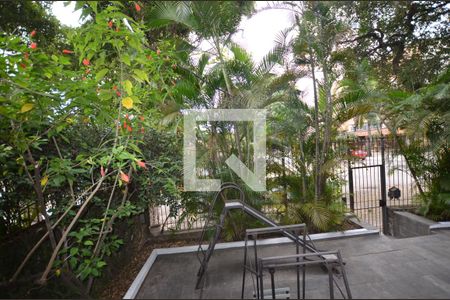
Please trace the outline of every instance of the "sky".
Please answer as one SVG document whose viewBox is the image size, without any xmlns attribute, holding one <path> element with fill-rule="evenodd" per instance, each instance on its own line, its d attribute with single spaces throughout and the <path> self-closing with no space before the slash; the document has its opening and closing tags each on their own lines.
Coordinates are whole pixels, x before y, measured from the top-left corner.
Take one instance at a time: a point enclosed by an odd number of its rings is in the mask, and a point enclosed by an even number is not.
<svg viewBox="0 0 450 300">
<path fill-rule="evenodd" d="M 293 24 L 294 18 L 292 12 L 285 10 L 274 9 L 261 11 L 249 18 L 244 17 L 241 22 L 238 31 L 233 38 L 234 41 L 250 53 L 255 63 L 260 62 L 263 57 L 274 47 L 276 37 L 280 32 Z M 76 27 L 81 25 L 80 18 L 81 11 L 73 12 L 75 4 L 73 1 L 66 8 L 63 2 L 55 1 L 52 7 L 52 11 L 62 24 L 69 26 Z M 307 104 L 312 105 L 312 90 L 309 78 L 299 79 L 296 86 L 305 93 L 304 100 Z M 256 2 L 255 8 L 258 9 L 265 7 L 268 3 L 267 1 Z"/>
<path fill-rule="evenodd" d="M 52 7 L 52 12 L 58 19 L 63 25 L 65 25 L 73 27 L 77 27 L 81 25 L 81 23 L 79 20 L 81 14 L 81 10 L 74 12 L 75 4 L 74 2 L 71 2 L 69 6 L 65 7 L 64 4 L 65 1 L 54 1 Z"/>
</svg>

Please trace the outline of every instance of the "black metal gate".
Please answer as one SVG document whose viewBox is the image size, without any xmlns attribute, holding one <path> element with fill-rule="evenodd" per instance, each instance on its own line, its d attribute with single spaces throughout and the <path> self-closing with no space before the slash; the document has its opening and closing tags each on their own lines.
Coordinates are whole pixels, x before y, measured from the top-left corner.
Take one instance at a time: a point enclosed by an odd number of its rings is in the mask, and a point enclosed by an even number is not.
<svg viewBox="0 0 450 300">
<path fill-rule="evenodd" d="M 362 221 L 381 229 L 384 233 L 388 233 L 386 207 L 403 207 L 416 205 L 414 198 L 418 193 L 418 188 L 408 166 L 406 159 L 400 150 L 397 140 L 401 139 L 404 144 L 408 144 L 407 138 L 400 136 L 396 138 L 389 136 L 374 137 L 360 136 L 333 144 L 341 157 L 347 153 L 347 159 L 341 162 L 334 173 L 343 181 L 342 189 L 343 200 L 347 203 L 347 207 Z"/>
<path fill-rule="evenodd" d="M 347 161 L 348 175 L 348 186 L 349 206 L 352 211 L 363 221 L 383 230 L 383 232 L 387 232 L 387 213 L 385 208 L 387 203 L 386 190 L 385 139 L 382 137 L 377 139 L 367 138 L 348 141 L 348 150 L 349 158 Z"/>
</svg>

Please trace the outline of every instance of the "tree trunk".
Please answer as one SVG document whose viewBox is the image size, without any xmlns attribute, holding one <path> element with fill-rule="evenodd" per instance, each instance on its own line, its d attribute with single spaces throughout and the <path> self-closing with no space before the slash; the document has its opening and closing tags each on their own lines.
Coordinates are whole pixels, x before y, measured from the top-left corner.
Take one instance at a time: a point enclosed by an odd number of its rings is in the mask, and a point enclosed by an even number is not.
<svg viewBox="0 0 450 300">
<path fill-rule="evenodd" d="M 27 150 L 27 157 L 29 161 L 33 166 L 34 170 L 34 179 L 30 174 L 25 163 L 25 169 L 33 184 L 33 186 L 37 196 L 37 201 L 40 212 L 43 215 L 46 228 L 49 234 L 49 238 L 51 243 L 52 248 L 55 249 L 56 245 L 56 241 L 50 220 L 48 215 L 46 211 L 46 205 L 44 196 L 41 184 L 42 177 L 41 177 L 39 164 L 35 161 L 29 148 Z"/>
<path fill-rule="evenodd" d="M 315 132 L 315 196 L 314 201 L 318 201 L 320 194 L 319 187 L 320 189 L 320 183 L 319 185 L 321 169 L 320 168 L 320 153 L 319 155 L 320 139 L 319 116 L 318 97 L 316 88 L 315 67 L 312 51 L 311 47 L 309 46 L 310 57 L 311 61 L 311 68 L 313 84 L 314 104 L 315 118 L 314 122 Z"/>
<path fill-rule="evenodd" d="M 221 50 L 220 49 L 220 44 L 218 40 L 219 39 L 214 39 L 214 41 L 219 58 L 221 65 L 222 74 L 223 74 L 227 90 L 227 98 L 231 99 L 233 93 L 230 80 L 227 73 L 224 62 Z M 237 125 L 235 123 L 234 128 L 235 145 L 238 152 L 239 158 L 242 162 L 243 157 L 241 148 L 240 143 L 240 138 L 239 129 Z"/>
<path fill-rule="evenodd" d="M 323 166 L 327 158 L 328 149 L 330 145 L 331 136 L 332 118 L 332 106 L 331 87 L 331 83 L 329 77 L 328 70 L 328 65 L 324 60 L 322 64 L 323 66 L 322 70 L 324 78 L 324 87 L 326 94 L 326 105 L 324 121 L 324 134 L 322 143 L 322 151 L 320 155 L 320 166 Z M 321 175 L 319 182 L 319 197 L 321 196 L 323 188 L 324 188 L 324 184 L 322 184 L 324 180 Z"/>
<path fill-rule="evenodd" d="M 286 156 L 285 149 L 283 146 L 282 151 L 282 176 L 283 194 L 283 201 L 286 211 L 288 210 L 288 203 L 287 192 L 286 173 L 286 165 L 285 158 Z"/>
<path fill-rule="evenodd" d="M 303 144 L 303 140 L 301 136 L 299 138 L 300 157 L 301 171 L 302 187 L 303 201 L 307 200 L 306 199 L 307 190 L 306 189 L 306 177 L 307 173 L 306 172 L 305 157 Z"/>
</svg>

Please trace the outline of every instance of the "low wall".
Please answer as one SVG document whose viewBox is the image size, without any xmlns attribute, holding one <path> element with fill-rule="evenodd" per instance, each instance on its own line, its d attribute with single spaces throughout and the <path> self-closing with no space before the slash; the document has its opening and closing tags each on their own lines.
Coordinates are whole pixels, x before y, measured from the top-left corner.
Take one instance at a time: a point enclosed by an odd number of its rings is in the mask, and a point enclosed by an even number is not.
<svg viewBox="0 0 450 300">
<path fill-rule="evenodd" d="M 436 222 L 415 214 L 411 212 L 413 208 L 409 207 L 387 207 L 389 228 L 389 235 L 399 238 L 403 238 L 419 236 L 428 235 L 432 233 L 432 230 L 438 229 L 446 227 L 445 224 Z"/>
</svg>

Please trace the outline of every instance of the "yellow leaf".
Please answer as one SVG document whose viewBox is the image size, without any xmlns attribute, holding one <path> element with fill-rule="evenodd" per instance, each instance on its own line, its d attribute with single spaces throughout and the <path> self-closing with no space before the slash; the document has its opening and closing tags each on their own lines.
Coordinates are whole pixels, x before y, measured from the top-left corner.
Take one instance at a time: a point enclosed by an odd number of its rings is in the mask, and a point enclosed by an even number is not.
<svg viewBox="0 0 450 300">
<path fill-rule="evenodd" d="M 133 101 L 131 97 L 127 97 L 122 99 L 122 104 L 125 108 L 129 109 L 133 108 Z"/>
<path fill-rule="evenodd" d="M 45 176 L 41 179 L 41 186 L 45 186 L 47 184 L 48 180 L 49 179 L 47 175 Z"/>
<path fill-rule="evenodd" d="M 133 85 L 132 84 L 129 80 L 127 80 L 124 82 L 125 88 L 126 90 L 128 95 L 131 96 L 132 96 L 133 93 L 132 92 Z"/>
<path fill-rule="evenodd" d="M 33 109 L 34 104 L 30 103 L 25 103 L 27 104 L 24 104 L 21 108 L 20 112 L 23 113 L 30 111 L 32 109 Z"/>
</svg>

